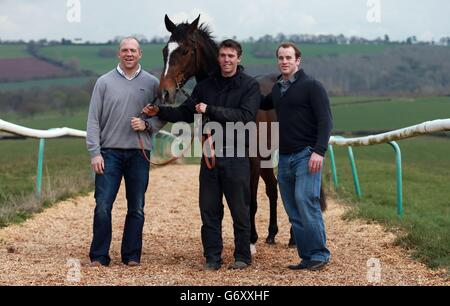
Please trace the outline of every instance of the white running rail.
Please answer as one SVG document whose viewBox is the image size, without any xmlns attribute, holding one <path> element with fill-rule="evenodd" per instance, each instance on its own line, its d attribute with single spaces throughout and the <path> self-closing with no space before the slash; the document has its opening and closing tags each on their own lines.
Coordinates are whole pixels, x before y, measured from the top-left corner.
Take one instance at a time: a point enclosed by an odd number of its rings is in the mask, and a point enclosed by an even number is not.
<svg viewBox="0 0 450 306">
<path fill-rule="evenodd" d="M 67 136 L 77 137 L 82 138 L 86 138 L 86 132 L 84 131 L 68 128 L 67 127 L 44 130 L 31 129 L 5 121 L 0 119 L 0 131 L 3 131 L 22 136 L 34 138 L 47 139 L 57 138 Z M 160 131 L 161 134 L 168 136 L 174 136 L 166 131 Z"/>
<path fill-rule="evenodd" d="M 425 122 L 421 124 L 409 127 L 402 129 L 381 134 L 377 135 L 372 135 L 364 137 L 356 138 L 343 138 L 331 136 L 329 144 L 340 146 L 354 146 L 354 147 L 371 145 L 380 144 L 403 139 L 415 137 L 420 135 L 424 135 L 436 132 L 445 131 L 450 131 L 450 118 L 448 119 L 443 119 Z"/>
</svg>

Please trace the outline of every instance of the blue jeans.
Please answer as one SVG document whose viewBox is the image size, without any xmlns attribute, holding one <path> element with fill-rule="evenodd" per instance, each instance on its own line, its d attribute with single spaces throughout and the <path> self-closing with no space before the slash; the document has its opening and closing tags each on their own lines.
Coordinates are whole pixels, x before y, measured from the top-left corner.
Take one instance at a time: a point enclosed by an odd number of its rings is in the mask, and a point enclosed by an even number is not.
<svg viewBox="0 0 450 306">
<path fill-rule="evenodd" d="M 110 261 L 109 251 L 112 235 L 111 211 L 121 183 L 122 177 L 124 177 L 125 183 L 127 203 L 127 213 L 123 235 L 121 250 L 122 262 L 126 264 L 130 261 L 140 262 L 142 247 L 142 234 L 144 222 L 144 216 L 145 194 L 149 180 L 149 164 L 144 157 L 141 150 L 128 150 L 106 149 L 101 151 L 105 164 L 104 175 L 96 175 L 95 184 L 95 195 L 96 205 L 94 215 L 93 234 L 93 238 L 89 254 L 91 261 L 98 261 L 104 265 L 108 265 Z"/>
<path fill-rule="evenodd" d="M 321 172 L 313 174 L 309 172 L 308 165 L 312 152 L 311 147 L 308 147 L 298 153 L 284 155 L 280 153 L 278 169 L 278 180 L 281 194 L 284 206 L 291 222 L 298 252 L 301 259 L 307 261 L 329 261 L 330 253 L 326 246 L 326 236 L 320 204 Z"/>
</svg>

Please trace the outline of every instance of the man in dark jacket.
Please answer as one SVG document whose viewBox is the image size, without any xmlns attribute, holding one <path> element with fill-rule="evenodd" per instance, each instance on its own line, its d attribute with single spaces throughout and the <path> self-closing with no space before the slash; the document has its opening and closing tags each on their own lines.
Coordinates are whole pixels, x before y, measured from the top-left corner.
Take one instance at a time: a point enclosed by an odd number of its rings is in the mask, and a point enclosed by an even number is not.
<svg viewBox="0 0 450 306">
<path fill-rule="evenodd" d="M 321 179 L 323 163 L 332 127 L 332 118 L 328 96 L 321 83 L 305 74 L 300 68 L 301 58 L 301 51 L 293 43 L 284 43 L 277 50 L 278 65 L 282 75 L 272 89 L 272 94 L 264 99 L 261 108 L 267 110 L 275 108 L 279 122 L 280 140 L 278 174 L 278 180 L 284 205 L 291 223 L 299 255 L 302 260 L 300 264 L 288 266 L 292 270 L 302 269 L 317 270 L 323 268 L 329 261 L 330 253 L 326 246 L 326 236 L 320 204 Z"/>
<path fill-rule="evenodd" d="M 207 167 L 206 158 L 202 158 L 200 174 L 200 207 L 202 222 L 201 234 L 206 262 L 204 270 L 218 270 L 222 263 L 221 253 L 223 248 L 222 235 L 223 204 L 222 199 L 224 194 L 227 201 L 233 221 L 235 240 L 235 262 L 230 265 L 229 269 L 243 269 L 251 264 L 250 239 L 250 163 L 247 149 L 244 157 L 236 157 L 238 147 L 231 150 L 227 149 L 222 157 L 216 156 L 215 167 Z M 220 66 L 220 72 L 197 84 L 193 92 L 192 97 L 176 108 L 160 106 L 149 106 L 143 111 L 148 115 L 153 116 L 157 115 L 160 119 L 172 122 L 184 121 L 190 123 L 194 122 L 194 113 L 203 114 L 209 121 L 218 123 L 222 128 L 224 138 L 233 138 L 233 135 L 226 135 L 226 123 L 246 123 L 255 121 L 260 104 L 261 93 L 257 81 L 243 72 L 243 68 L 239 65 L 242 53 L 241 45 L 234 40 L 226 40 L 220 44 L 218 58 Z M 227 146 L 242 142 L 248 148 L 248 140 L 245 136 L 239 138 L 234 144 L 227 141 Z"/>
</svg>

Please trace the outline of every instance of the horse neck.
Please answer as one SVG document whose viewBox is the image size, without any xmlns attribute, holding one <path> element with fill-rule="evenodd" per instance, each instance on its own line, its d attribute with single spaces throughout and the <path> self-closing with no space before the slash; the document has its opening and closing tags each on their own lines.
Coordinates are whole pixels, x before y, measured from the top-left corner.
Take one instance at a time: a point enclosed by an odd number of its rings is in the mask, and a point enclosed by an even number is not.
<svg viewBox="0 0 450 306">
<path fill-rule="evenodd" d="M 217 46 L 214 42 L 205 39 L 199 35 L 199 40 L 197 44 L 198 60 L 198 64 L 199 66 L 195 76 L 197 83 L 209 77 L 211 74 L 216 72 L 219 68 L 219 64 L 217 58 L 217 52 L 218 54 Z"/>
</svg>

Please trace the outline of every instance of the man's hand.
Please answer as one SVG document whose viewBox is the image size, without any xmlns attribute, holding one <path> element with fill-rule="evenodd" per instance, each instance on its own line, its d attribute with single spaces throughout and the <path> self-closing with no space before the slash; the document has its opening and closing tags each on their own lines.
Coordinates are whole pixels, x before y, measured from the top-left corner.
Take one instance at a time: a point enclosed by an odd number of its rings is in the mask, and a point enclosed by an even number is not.
<svg viewBox="0 0 450 306">
<path fill-rule="evenodd" d="M 104 165 L 104 160 L 102 156 L 103 155 L 99 155 L 94 157 L 91 159 L 91 165 L 94 172 L 99 175 L 103 175 L 105 166 Z"/>
<path fill-rule="evenodd" d="M 207 105 L 203 103 L 200 103 L 196 105 L 195 108 L 197 112 L 197 113 L 201 114 L 205 114 L 206 113 Z"/>
<path fill-rule="evenodd" d="M 142 110 L 142 114 L 143 113 L 150 117 L 156 116 L 159 112 L 159 107 L 154 105 L 149 104 Z"/>
<path fill-rule="evenodd" d="M 131 127 L 132 127 L 134 131 L 138 132 L 142 132 L 146 130 L 145 120 L 144 122 L 142 119 L 133 117 L 131 121 Z"/>
<path fill-rule="evenodd" d="M 312 154 L 308 165 L 310 174 L 311 173 L 316 173 L 320 172 L 323 166 L 323 163 L 324 157 L 318 154 L 313 152 Z"/>
</svg>

